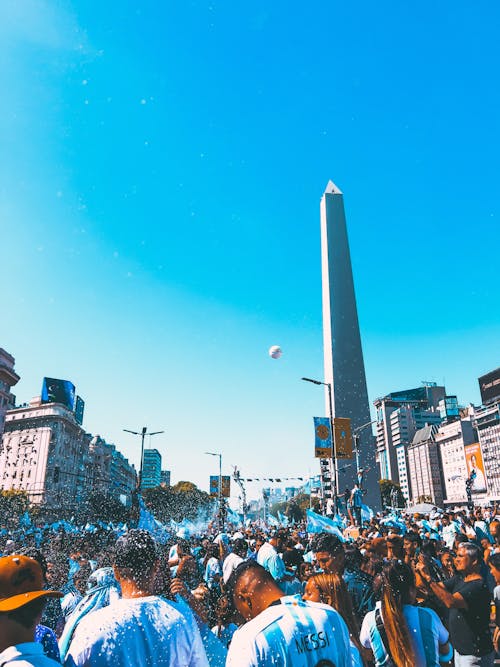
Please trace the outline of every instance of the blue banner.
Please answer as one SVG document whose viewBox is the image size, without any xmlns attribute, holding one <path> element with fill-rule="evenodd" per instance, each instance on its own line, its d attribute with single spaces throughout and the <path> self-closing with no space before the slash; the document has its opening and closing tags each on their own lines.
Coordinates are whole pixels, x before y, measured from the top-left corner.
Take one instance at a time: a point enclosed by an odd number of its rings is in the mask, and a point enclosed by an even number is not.
<svg viewBox="0 0 500 667">
<path fill-rule="evenodd" d="M 332 439 L 330 418 L 314 417 L 315 439 L 315 458 L 332 458 Z"/>
</svg>

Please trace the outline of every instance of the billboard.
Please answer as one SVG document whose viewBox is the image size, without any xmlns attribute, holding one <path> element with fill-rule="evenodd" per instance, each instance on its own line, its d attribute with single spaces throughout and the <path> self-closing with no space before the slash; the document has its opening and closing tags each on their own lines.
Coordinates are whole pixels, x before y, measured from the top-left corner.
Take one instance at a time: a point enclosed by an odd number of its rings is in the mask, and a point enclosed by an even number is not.
<svg viewBox="0 0 500 667">
<path fill-rule="evenodd" d="M 70 381 L 66 380 L 44 377 L 42 385 L 41 399 L 42 403 L 58 403 L 62 404 L 70 410 L 74 412 L 75 406 L 75 386 Z"/>
<path fill-rule="evenodd" d="M 471 488 L 471 493 L 485 493 L 487 489 L 486 482 L 486 478 L 483 459 L 480 445 L 478 442 L 464 446 L 464 450 L 466 461 L 468 478 L 473 477 Z"/>
<path fill-rule="evenodd" d="M 478 378 L 479 386 L 483 405 L 485 405 L 499 401 L 500 401 L 500 368 L 499 368 L 486 374 Z"/>
<path fill-rule="evenodd" d="M 84 400 L 79 396 L 76 396 L 75 409 L 75 418 L 76 422 L 80 425 L 82 425 L 83 421 L 84 410 L 85 404 Z"/>
</svg>

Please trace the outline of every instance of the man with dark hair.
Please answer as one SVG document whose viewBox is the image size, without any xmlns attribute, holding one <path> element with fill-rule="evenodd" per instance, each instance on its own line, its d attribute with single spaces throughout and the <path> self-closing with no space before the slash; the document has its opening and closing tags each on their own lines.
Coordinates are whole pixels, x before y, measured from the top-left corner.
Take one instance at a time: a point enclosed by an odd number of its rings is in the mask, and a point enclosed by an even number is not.
<svg viewBox="0 0 500 667">
<path fill-rule="evenodd" d="M 47 598 L 62 597 L 58 591 L 43 590 L 43 577 L 42 570 L 38 562 L 31 558 L 21 555 L 13 555 L 0 558 L 0 665 L 4 667 L 19 665 L 26 667 L 55 667 L 59 664 L 45 655 L 41 644 L 35 641 L 35 630 L 40 620 Z"/>
<path fill-rule="evenodd" d="M 261 667 L 265 665 L 278 664 L 282 667 L 291 667 L 297 665 L 334 665 L 338 667 L 352 667 L 352 658 L 348 630 L 340 614 L 327 605 L 303 601 L 299 595 L 284 596 L 278 584 L 269 572 L 252 560 L 242 562 L 230 577 L 227 587 L 227 594 L 240 616 L 248 622 L 234 633 L 228 652 L 226 667 Z"/>
<path fill-rule="evenodd" d="M 348 552 L 350 557 L 350 568 L 346 570 L 346 549 L 338 536 L 328 533 L 319 533 L 313 538 L 311 546 L 316 562 L 320 569 L 326 573 L 335 573 L 343 577 L 352 600 L 354 610 L 360 623 L 363 619 L 365 614 L 374 608 L 375 602 L 373 591 L 373 579 L 361 571 L 360 567 L 356 567 L 354 563 L 356 556 L 350 551 Z"/>
<path fill-rule="evenodd" d="M 123 597 L 106 607 L 87 615 L 77 626 L 69 648 L 66 665 L 85 667 L 129 666 L 146 665 L 150 667 L 168 666 L 207 667 L 208 663 L 197 626 L 168 602 L 155 594 L 155 585 L 159 558 L 154 540 L 148 531 L 133 529 L 117 540 L 114 552 L 113 563 L 114 574 L 121 587 Z"/>
<path fill-rule="evenodd" d="M 492 667 L 494 663 L 494 652 L 489 628 L 490 608 L 490 592 L 480 573 L 482 561 L 481 551 L 474 543 L 464 542 L 459 544 L 455 561 L 457 576 L 440 583 L 433 578 L 427 565 L 422 562 L 417 564 L 416 569 L 422 579 L 432 592 L 449 610 L 449 627 L 451 643 L 455 649 L 455 667 L 463 667 L 473 665 L 484 667 Z"/>
<path fill-rule="evenodd" d="M 344 550 L 345 556 L 345 566 L 343 574 L 343 578 L 351 597 L 353 608 L 359 622 L 361 623 L 367 613 L 375 609 L 375 597 L 373 589 L 373 576 L 361 570 L 362 560 L 362 556 L 358 548 L 353 545 L 346 545 Z"/>
<path fill-rule="evenodd" d="M 273 577 L 276 581 L 280 582 L 286 574 L 286 569 L 282 559 L 279 554 L 283 546 L 283 534 L 279 531 L 274 531 L 268 541 L 264 541 L 257 553 L 257 563 L 263 566 Z"/>
<path fill-rule="evenodd" d="M 237 538 L 232 545 L 232 551 L 228 554 L 224 560 L 222 568 L 223 574 L 223 580 L 226 584 L 232 573 L 240 563 L 247 558 L 248 549 L 248 545 L 246 540 L 242 538 Z"/>
</svg>

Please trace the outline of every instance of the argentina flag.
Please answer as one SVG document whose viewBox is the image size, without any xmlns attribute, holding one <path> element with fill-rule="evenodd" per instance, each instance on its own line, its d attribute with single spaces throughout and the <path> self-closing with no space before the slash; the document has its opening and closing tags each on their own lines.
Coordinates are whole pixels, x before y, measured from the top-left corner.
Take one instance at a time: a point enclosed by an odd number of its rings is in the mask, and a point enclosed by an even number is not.
<svg viewBox="0 0 500 667">
<path fill-rule="evenodd" d="M 308 533 L 316 533 L 327 532 L 336 535 L 343 543 L 345 539 L 342 533 L 337 526 L 331 519 L 322 516 L 309 509 L 306 510 L 307 520 L 307 525 L 306 529 Z"/>
</svg>

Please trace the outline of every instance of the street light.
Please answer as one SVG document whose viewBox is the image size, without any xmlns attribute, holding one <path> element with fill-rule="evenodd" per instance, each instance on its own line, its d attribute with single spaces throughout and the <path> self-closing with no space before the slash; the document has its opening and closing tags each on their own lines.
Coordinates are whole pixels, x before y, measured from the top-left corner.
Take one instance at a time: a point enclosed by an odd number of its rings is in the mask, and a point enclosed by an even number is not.
<svg viewBox="0 0 500 667">
<path fill-rule="evenodd" d="M 219 474 L 218 495 L 219 517 L 219 525 L 222 531 L 224 529 L 224 525 L 222 509 L 222 453 L 206 452 L 204 454 L 219 457 Z"/>
<path fill-rule="evenodd" d="M 147 428 L 145 425 L 140 432 L 133 431 L 128 429 L 123 429 L 123 431 L 132 434 L 141 436 L 141 450 L 140 467 L 138 483 L 138 488 L 140 492 L 142 486 L 143 468 L 144 446 L 144 440 L 146 435 L 151 436 L 164 433 L 166 431 L 147 432 Z"/>
<path fill-rule="evenodd" d="M 338 500 L 337 496 L 338 480 L 337 462 L 335 449 L 334 436 L 333 408 L 332 403 L 332 384 L 310 378 L 302 377 L 301 380 L 317 385 L 322 385 L 328 387 L 329 407 L 330 430 L 331 436 L 331 458 L 333 470 L 333 487 L 334 515 L 337 515 L 338 511 Z"/>
<path fill-rule="evenodd" d="M 361 431 L 368 427 L 377 422 L 377 420 L 373 420 L 355 428 L 352 434 L 354 442 L 356 463 L 356 470 L 359 488 L 361 489 L 362 485 L 362 473 L 360 477 L 359 458 L 359 438 Z"/>
</svg>

